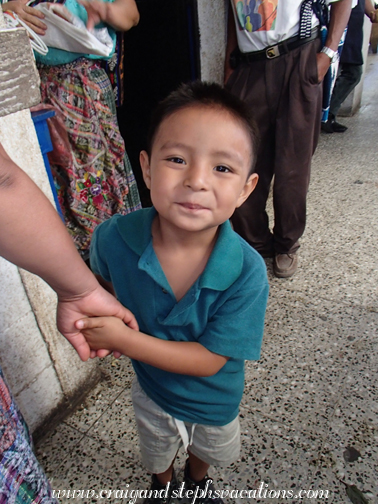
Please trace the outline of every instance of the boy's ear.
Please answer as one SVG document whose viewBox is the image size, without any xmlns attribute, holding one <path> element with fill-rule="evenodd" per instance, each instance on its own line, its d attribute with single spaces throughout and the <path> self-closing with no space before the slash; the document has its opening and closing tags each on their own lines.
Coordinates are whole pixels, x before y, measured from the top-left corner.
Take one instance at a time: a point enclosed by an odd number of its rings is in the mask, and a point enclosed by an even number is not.
<svg viewBox="0 0 378 504">
<path fill-rule="evenodd" d="M 140 152 L 140 164 L 142 171 L 144 181 L 148 189 L 150 189 L 151 175 L 149 157 L 146 151 L 144 150 Z"/>
<path fill-rule="evenodd" d="M 252 173 L 248 178 L 246 182 L 238 199 L 237 203 L 236 208 L 240 207 L 246 200 L 253 191 L 255 188 L 257 184 L 259 176 L 255 173 Z"/>
</svg>

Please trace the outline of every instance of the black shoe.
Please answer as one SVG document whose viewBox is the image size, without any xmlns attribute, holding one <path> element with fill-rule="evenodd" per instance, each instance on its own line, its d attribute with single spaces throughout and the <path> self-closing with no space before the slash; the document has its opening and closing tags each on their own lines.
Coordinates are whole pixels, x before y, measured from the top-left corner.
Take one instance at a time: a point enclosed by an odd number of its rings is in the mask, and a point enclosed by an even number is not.
<svg viewBox="0 0 378 504">
<path fill-rule="evenodd" d="M 346 131 L 348 128 L 346 126 L 339 123 L 334 120 L 332 124 L 333 131 L 338 133 L 342 133 Z"/>
<path fill-rule="evenodd" d="M 329 114 L 329 117 L 327 121 L 321 123 L 321 130 L 326 133 L 335 133 L 333 132 L 341 133 L 345 132 L 348 128 L 340 123 L 336 122 L 335 117 L 333 114 Z"/>
<path fill-rule="evenodd" d="M 178 489 L 178 484 L 176 476 L 175 471 L 173 471 L 172 479 L 170 483 L 166 485 L 162 485 L 158 480 L 155 474 L 152 475 L 152 482 L 149 490 L 148 491 L 148 496 L 143 502 L 143 504 L 169 504 L 171 501 L 172 491 Z"/>
<path fill-rule="evenodd" d="M 206 475 L 200 482 L 196 482 L 191 479 L 189 475 L 189 464 L 187 459 L 185 467 L 184 476 L 185 488 L 184 493 L 189 490 L 195 493 L 192 495 L 196 495 L 196 504 L 224 504 L 224 501 L 218 496 L 222 493 L 215 489 L 213 484 L 213 480 Z"/>
</svg>

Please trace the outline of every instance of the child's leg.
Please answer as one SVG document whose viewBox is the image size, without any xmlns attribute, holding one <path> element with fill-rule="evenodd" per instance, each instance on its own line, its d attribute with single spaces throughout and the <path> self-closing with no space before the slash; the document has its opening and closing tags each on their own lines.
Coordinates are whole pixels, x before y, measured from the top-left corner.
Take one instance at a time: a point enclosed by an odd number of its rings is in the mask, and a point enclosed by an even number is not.
<svg viewBox="0 0 378 504">
<path fill-rule="evenodd" d="M 210 465 L 203 461 L 188 450 L 189 472 L 188 476 L 195 482 L 198 482 L 204 479 L 210 466 Z"/>
<path fill-rule="evenodd" d="M 162 473 L 156 474 L 155 475 L 158 481 L 161 485 L 166 486 L 167 484 L 168 483 L 172 481 L 173 474 L 173 470 L 174 462 L 176 458 L 176 455 L 170 466 L 166 471 Z"/>
<path fill-rule="evenodd" d="M 188 457 L 185 468 L 184 477 L 185 488 L 187 492 L 191 491 L 193 496 L 193 503 L 195 499 L 196 504 L 224 504 L 224 501 L 218 496 L 212 480 L 207 474 L 210 465 L 196 456 L 188 450 Z"/>
<path fill-rule="evenodd" d="M 146 395 L 142 389 L 137 379 L 135 379 L 132 386 L 132 396 L 135 415 L 139 436 L 139 445 L 143 464 L 152 475 L 152 484 L 151 489 L 158 490 L 165 487 L 169 483 L 171 483 L 170 489 L 176 486 L 177 482 L 173 468 L 174 462 L 176 458 L 178 450 L 182 442 L 176 426 L 175 420 Z"/>
<path fill-rule="evenodd" d="M 196 498 L 196 504 L 225 504 L 221 497 L 223 490 L 216 490 L 213 484 L 213 481 L 207 474 L 210 465 L 221 466 L 228 465 L 238 458 L 240 451 L 240 431 L 239 420 L 237 416 L 232 422 L 224 426 L 216 426 L 196 424 L 192 432 L 192 436 L 191 443 L 188 450 L 188 458 L 185 469 L 184 482 L 185 480 L 185 489 L 193 491 Z"/>
</svg>

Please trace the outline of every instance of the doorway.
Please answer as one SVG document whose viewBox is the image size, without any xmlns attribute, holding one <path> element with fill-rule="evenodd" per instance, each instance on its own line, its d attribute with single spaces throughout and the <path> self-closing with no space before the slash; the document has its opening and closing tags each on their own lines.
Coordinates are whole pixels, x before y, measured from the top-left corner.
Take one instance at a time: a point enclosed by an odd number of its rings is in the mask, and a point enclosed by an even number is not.
<svg viewBox="0 0 378 504">
<path fill-rule="evenodd" d="M 200 78 L 200 66 L 197 0 L 137 0 L 140 17 L 139 25 L 125 34 L 124 43 L 125 50 L 124 61 L 124 88 L 125 96 L 123 106 L 118 109 L 118 118 L 121 133 L 125 141 L 126 147 L 137 181 L 143 206 L 151 206 L 149 192 L 143 181 L 139 163 L 139 153 L 144 148 L 151 112 L 160 100 L 166 96 L 181 83 Z"/>
</svg>

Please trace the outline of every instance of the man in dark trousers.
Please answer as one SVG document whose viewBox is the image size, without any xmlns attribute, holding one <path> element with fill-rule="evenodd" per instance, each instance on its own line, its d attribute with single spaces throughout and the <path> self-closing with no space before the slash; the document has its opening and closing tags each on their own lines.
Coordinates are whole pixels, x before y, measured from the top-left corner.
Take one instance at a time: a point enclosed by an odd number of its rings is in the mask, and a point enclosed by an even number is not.
<svg viewBox="0 0 378 504">
<path fill-rule="evenodd" d="M 231 0 L 225 68 L 226 87 L 251 105 L 260 130 L 261 144 L 257 162 L 258 183 L 254 192 L 235 213 L 232 219 L 235 230 L 264 257 L 274 257 L 274 273 L 278 278 L 290 277 L 297 270 L 297 253 L 300 238 L 304 232 L 306 219 L 306 198 L 309 184 L 311 159 L 317 144 L 321 118 L 322 81 L 332 61 L 337 55 L 338 44 L 349 19 L 352 0 L 341 0 L 330 3 L 330 19 L 325 44 L 322 50 L 319 35 L 319 17 L 313 12 L 313 3 L 318 8 L 320 17 L 328 12 L 326 2 L 307 0 L 265 0 L 261 2 L 249 0 Z M 273 175 L 274 230 L 270 231 L 266 204 Z"/>
</svg>

